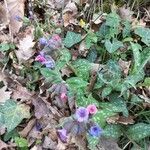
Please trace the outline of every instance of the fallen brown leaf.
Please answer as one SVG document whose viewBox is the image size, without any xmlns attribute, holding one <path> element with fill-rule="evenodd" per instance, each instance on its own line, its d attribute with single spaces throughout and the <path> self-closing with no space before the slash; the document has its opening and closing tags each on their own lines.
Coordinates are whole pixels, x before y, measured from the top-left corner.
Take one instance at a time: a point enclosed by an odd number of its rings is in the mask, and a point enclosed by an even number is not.
<svg viewBox="0 0 150 150">
<path fill-rule="evenodd" d="M 132 61 L 124 61 L 121 59 L 119 59 L 118 63 L 121 68 L 122 71 L 125 76 L 129 75 L 128 74 L 131 62 Z"/>
<path fill-rule="evenodd" d="M 12 34 L 18 33 L 19 30 L 22 26 L 23 22 L 22 20 L 24 16 L 24 6 L 25 0 L 6 0 L 7 4 L 7 8 L 9 13 L 10 21 L 9 27 Z"/>
<path fill-rule="evenodd" d="M 8 145 L 7 144 L 0 140 L 0 150 L 7 149 L 8 147 Z"/>
<path fill-rule="evenodd" d="M 50 138 L 51 137 L 45 136 L 44 141 L 42 147 L 48 149 L 55 149 L 57 145 L 57 143 Z"/>
<path fill-rule="evenodd" d="M 50 113 L 48 108 L 45 102 L 40 98 L 37 98 L 32 101 L 32 102 L 34 106 L 35 117 L 38 119 L 39 119 L 45 116 L 48 116 L 49 112 Z"/>
<path fill-rule="evenodd" d="M 5 29 L 7 24 L 8 26 L 9 21 L 7 12 L 6 7 L 6 5 L 2 5 L 0 2 L 0 31 L 4 29 L 4 27 Z"/>
<path fill-rule="evenodd" d="M 34 37 L 34 28 L 30 26 L 31 27 L 26 28 L 26 30 L 24 32 L 19 35 L 19 42 L 20 43 L 16 44 L 18 48 L 18 50 L 16 52 L 17 57 L 19 61 L 19 63 L 21 63 L 27 60 L 32 56 L 33 56 L 35 52 L 32 50 L 34 49 L 32 49 L 35 43 L 34 41 L 33 43 Z"/>
<path fill-rule="evenodd" d="M 27 136 L 35 124 L 36 120 L 37 119 L 33 119 L 29 121 L 25 128 L 21 131 L 18 133 L 22 136 L 20 137 L 27 137 Z"/>
<path fill-rule="evenodd" d="M 70 76 L 73 72 L 71 69 L 66 66 L 65 67 L 61 69 L 61 73 L 62 77 L 65 76 L 70 77 Z"/>
<path fill-rule="evenodd" d="M 66 6 L 63 11 L 63 19 L 64 25 L 65 27 L 69 25 L 70 24 L 75 24 L 76 20 L 75 17 L 77 13 L 77 8 L 74 2 L 69 2 Z"/>
<path fill-rule="evenodd" d="M 120 17 L 124 20 L 132 21 L 133 20 L 132 16 L 133 14 L 133 10 L 132 12 L 128 6 L 127 9 L 124 5 L 123 7 L 120 7 L 118 11 L 119 11 L 119 13 Z"/>
<path fill-rule="evenodd" d="M 17 84 L 16 87 L 16 89 L 12 89 L 12 95 L 11 96 L 12 98 L 18 100 L 16 99 L 20 99 L 22 102 L 31 100 L 31 98 L 33 94 L 32 92 L 31 94 L 31 92 L 27 90 L 27 88 L 22 86 L 21 84 Z"/>
<path fill-rule="evenodd" d="M 6 77 L 1 71 L 0 78 L 0 82 L 4 83 L 3 84 L 3 85 L 0 89 L 0 102 L 4 103 L 6 100 L 10 99 L 10 96 L 12 92 L 11 91 L 7 91 L 7 86 Z"/>
</svg>

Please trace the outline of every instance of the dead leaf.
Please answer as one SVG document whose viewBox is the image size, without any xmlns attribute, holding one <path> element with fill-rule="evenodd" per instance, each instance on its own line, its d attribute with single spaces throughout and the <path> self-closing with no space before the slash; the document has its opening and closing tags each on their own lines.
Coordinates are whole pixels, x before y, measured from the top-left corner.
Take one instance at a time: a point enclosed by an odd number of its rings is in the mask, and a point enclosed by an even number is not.
<svg viewBox="0 0 150 150">
<path fill-rule="evenodd" d="M 8 145 L 7 144 L 0 140 L 0 150 L 7 149 L 8 147 Z"/>
<path fill-rule="evenodd" d="M 79 136 L 71 138 L 71 142 L 74 143 L 75 143 L 75 145 L 79 148 L 77 149 L 83 150 L 87 150 L 86 142 L 85 138 L 81 136 Z"/>
<path fill-rule="evenodd" d="M 7 11 L 5 5 L 2 5 L 0 2 L 0 31 L 4 29 L 4 27 L 5 29 L 7 24 L 8 26 L 9 21 Z"/>
<path fill-rule="evenodd" d="M 12 92 L 11 91 L 7 91 L 7 86 L 3 86 L 0 90 L 0 102 L 4 103 L 6 100 L 10 99 L 10 96 Z"/>
<path fill-rule="evenodd" d="M 10 19 L 10 23 L 9 27 L 12 34 L 18 33 L 19 30 L 22 26 L 23 22 L 22 20 L 24 16 L 24 6 L 25 0 L 6 0 L 7 2 L 7 7 L 9 14 Z"/>
<path fill-rule="evenodd" d="M 62 77 L 65 76 L 70 77 L 70 75 L 74 72 L 68 67 L 66 66 L 61 69 L 61 73 Z"/>
<path fill-rule="evenodd" d="M 75 17 L 77 13 L 77 8 L 75 4 L 76 3 L 70 2 L 66 5 L 66 6 L 63 11 L 63 19 L 64 25 L 65 27 L 69 25 L 70 24 L 77 24 Z"/>
<path fill-rule="evenodd" d="M 135 118 L 132 116 L 125 117 L 123 116 L 119 116 L 118 114 L 113 116 L 112 116 L 108 118 L 107 117 L 107 121 L 108 123 L 117 124 L 119 124 L 117 123 L 125 125 L 132 124 L 136 121 L 132 120 Z"/>
<path fill-rule="evenodd" d="M 125 116 L 120 116 L 118 120 L 117 119 L 117 123 L 124 124 L 122 125 L 134 124 L 135 121 L 133 120 L 133 116 L 123 117 Z"/>
<path fill-rule="evenodd" d="M 46 136 L 45 137 L 42 147 L 43 145 L 43 148 L 50 149 L 55 149 L 57 145 L 57 143 L 53 141 L 50 137 Z"/>
<path fill-rule="evenodd" d="M 117 141 L 110 139 L 102 137 L 101 136 L 99 144 L 97 146 L 96 150 L 121 150 L 121 147 L 120 149 L 117 143 Z"/>
<path fill-rule="evenodd" d="M 128 74 L 131 63 L 131 61 L 124 61 L 121 59 L 119 59 L 118 63 L 121 68 L 121 69 L 125 76 L 129 75 Z"/>
<path fill-rule="evenodd" d="M 22 136 L 20 137 L 27 137 L 27 136 L 35 124 L 36 120 L 37 119 L 33 119 L 29 121 L 25 128 L 21 131 L 18 133 Z"/>
<path fill-rule="evenodd" d="M 101 11 L 100 14 L 94 14 L 92 20 L 93 23 L 97 25 L 101 23 L 102 23 L 103 19 L 102 21 L 102 16 L 103 18 Z"/>
<path fill-rule="evenodd" d="M 66 150 L 66 145 L 68 145 L 64 143 L 59 139 L 58 138 L 58 143 L 56 149 L 57 150 Z"/>
<path fill-rule="evenodd" d="M 32 102 L 34 106 L 35 117 L 38 119 L 42 118 L 44 116 L 48 116 L 49 112 L 49 110 L 45 102 L 40 98 L 37 98 L 32 101 Z"/>
<path fill-rule="evenodd" d="M 0 102 L 4 103 L 6 100 L 10 99 L 10 96 L 12 92 L 11 91 L 7 91 L 7 84 L 5 75 L 1 72 L 0 77 L 0 82 L 4 83 L 3 84 L 3 86 L 4 87 L 0 88 Z"/>
<path fill-rule="evenodd" d="M 18 48 L 18 50 L 16 52 L 17 57 L 19 61 L 19 63 L 21 63 L 27 60 L 35 53 L 32 48 L 33 48 L 33 47 L 35 43 L 34 41 L 33 43 L 34 37 L 34 28 L 30 26 L 31 27 L 26 28 L 26 30 L 22 33 L 19 35 L 19 42 L 20 43 L 16 44 Z"/>
<path fill-rule="evenodd" d="M 31 98 L 33 94 L 34 93 L 29 92 L 26 87 L 21 86 L 23 85 L 17 84 L 16 87 L 16 89 L 12 89 L 12 97 L 11 95 L 12 98 L 18 100 L 16 99 L 20 99 L 22 102 L 31 100 Z"/>
<path fill-rule="evenodd" d="M 133 14 L 133 10 L 132 12 L 128 6 L 127 9 L 124 5 L 123 7 L 120 7 L 118 11 L 120 12 L 118 12 L 120 16 L 123 20 L 133 21 L 131 20 L 133 20 L 132 16 Z"/>
<path fill-rule="evenodd" d="M 137 18 L 134 18 L 132 22 L 132 29 L 134 29 L 138 27 L 146 27 L 146 21 L 145 23 L 143 19 L 137 20 Z"/>
</svg>

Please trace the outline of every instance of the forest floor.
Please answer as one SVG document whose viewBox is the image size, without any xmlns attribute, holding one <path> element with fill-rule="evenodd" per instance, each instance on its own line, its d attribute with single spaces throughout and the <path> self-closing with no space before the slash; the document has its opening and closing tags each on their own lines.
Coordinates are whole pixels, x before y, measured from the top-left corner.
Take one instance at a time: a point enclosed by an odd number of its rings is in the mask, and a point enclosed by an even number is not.
<svg viewBox="0 0 150 150">
<path fill-rule="evenodd" d="M 68 150 L 150 150 L 150 0 L 143 1 L 139 0 L 130 1 L 100 0 L 1 0 L 0 3 L 0 103 L 0 150 Z"/>
</svg>

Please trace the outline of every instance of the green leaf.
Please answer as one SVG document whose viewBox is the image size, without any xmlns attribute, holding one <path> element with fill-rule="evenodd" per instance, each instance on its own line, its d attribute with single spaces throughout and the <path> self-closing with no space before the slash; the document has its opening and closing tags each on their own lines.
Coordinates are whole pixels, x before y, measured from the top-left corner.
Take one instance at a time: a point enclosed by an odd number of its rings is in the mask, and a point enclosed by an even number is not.
<svg viewBox="0 0 150 150">
<path fill-rule="evenodd" d="M 145 86 L 150 87 L 150 77 L 146 77 L 148 78 L 145 78 L 144 83 L 142 83 L 142 86 Z"/>
<path fill-rule="evenodd" d="M 109 102 L 99 102 L 99 106 L 103 108 L 104 109 L 109 109 L 113 112 L 115 113 L 122 112 L 124 116 L 128 117 L 126 116 L 128 116 L 128 112 L 126 104 L 123 98 L 121 97 L 117 97 L 120 95 L 117 95 L 114 93 L 110 95 L 109 98 L 110 99 L 112 100 Z"/>
<path fill-rule="evenodd" d="M 133 140 L 138 141 L 146 137 L 149 137 L 150 135 L 150 124 L 142 123 L 138 123 L 134 125 L 132 125 L 130 126 L 127 131 L 127 135 Z"/>
<path fill-rule="evenodd" d="M 150 29 L 149 28 L 139 27 L 135 29 L 135 34 L 139 35 L 142 39 L 141 38 L 142 42 L 143 42 L 148 46 L 150 46 L 150 35 L 149 37 L 150 33 Z"/>
<path fill-rule="evenodd" d="M 71 57 L 71 55 L 68 49 L 63 49 L 59 52 L 62 53 L 59 55 L 61 55 L 59 59 L 58 59 L 56 63 L 56 67 L 57 69 L 61 69 L 70 61 Z"/>
<path fill-rule="evenodd" d="M 19 134 L 16 129 L 13 130 L 9 132 L 6 132 L 3 139 L 4 139 L 5 142 L 9 141 L 10 139 L 14 139 L 14 138 L 19 136 Z"/>
<path fill-rule="evenodd" d="M 86 88 L 86 87 L 88 84 L 88 82 L 87 82 L 82 79 L 78 77 L 72 77 L 70 78 L 65 81 L 69 84 L 70 88 L 75 89 L 82 88 Z"/>
<path fill-rule="evenodd" d="M 87 81 L 89 78 L 91 65 L 90 64 L 86 59 L 79 59 L 73 62 L 73 66 L 75 71 L 76 76 L 81 77 L 79 78 L 83 78 L 82 79 Z"/>
<path fill-rule="evenodd" d="M 119 83 L 119 81 L 121 78 L 121 71 L 120 67 L 116 61 L 110 60 L 106 63 L 108 64 L 102 68 L 98 74 L 98 78 L 100 79 L 100 83 L 102 81 L 106 84 L 110 84 L 113 88 L 114 86 L 114 82 L 116 86 L 116 83 Z"/>
<path fill-rule="evenodd" d="M 104 128 L 103 132 L 103 136 L 107 137 L 108 138 L 118 139 L 122 134 L 121 127 L 120 125 L 111 124 L 109 125 L 108 125 Z"/>
<path fill-rule="evenodd" d="M 137 73 L 135 72 L 139 71 L 139 69 L 141 62 L 141 58 L 140 51 L 138 51 L 142 49 L 141 45 L 140 45 L 136 43 L 130 42 L 131 43 L 131 47 L 133 51 L 134 60 L 135 64 L 134 62 L 134 67 L 132 73 Z"/>
<path fill-rule="evenodd" d="M 102 91 L 102 98 L 104 98 L 109 95 L 112 91 L 112 89 L 109 85 L 109 87 L 105 87 Z"/>
<path fill-rule="evenodd" d="M 15 141 L 16 145 L 20 148 L 25 148 L 22 150 L 28 150 L 27 146 L 28 148 L 28 142 L 25 138 L 19 137 L 15 137 Z"/>
<path fill-rule="evenodd" d="M 101 110 L 96 113 L 92 118 L 92 120 L 98 124 L 100 125 L 98 126 L 104 127 L 106 123 L 106 119 L 110 117 L 115 115 L 117 113 L 114 112 L 110 109 L 106 109 L 108 108 Z"/>
<path fill-rule="evenodd" d="M 8 132 L 12 131 L 16 126 L 17 128 L 17 125 L 21 123 L 21 121 L 25 118 L 29 118 L 30 116 L 30 111 L 29 113 L 30 108 L 29 106 L 22 104 L 18 104 L 13 100 L 9 99 L 11 100 L 7 100 L 4 104 L 0 105 L 0 111 L 3 115 L 4 120 L 4 124 L 7 129 L 7 133 Z"/>
<path fill-rule="evenodd" d="M 140 69 L 143 69 L 146 64 L 150 59 L 150 47 L 148 47 L 144 49 L 143 50 L 141 53 L 141 62 Z"/>
<path fill-rule="evenodd" d="M 52 83 L 58 83 L 62 81 L 61 75 L 59 71 L 57 70 L 52 70 L 48 68 L 41 68 L 40 70 L 42 75 L 47 79 L 45 80 L 52 81 L 54 82 Z"/>
<path fill-rule="evenodd" d="M 86 139 L 87 137 L 88 144 L 88 148 L 93 150 L 97 147 L 96 146 L 99 142 L 99 138 L 97 137 L 92 137 L 91 135 L 87 134 Z"/>
<path fill-rule="evenodd" d="M 7 43 L 1 43 L 0 46 L 0 51 L 3 51 L 4 52 L 9 50 L 10 49 L 10 45 Z"/>
<path fill-rule="evenodd" d="M 125 21 L 123 24 L 124 26 L 122 34 L 123 34 L 123 38 L 127 37 L 131 37 L 130 36 L 131 27 L 132 27 L 129 21 Z"/>
<path fill-rule="evenodd" d="M 105 40 L 105 45 L 106 49 L 109 53 L 113 53 L 121 47 L 123 47 L 123 43 L 122 42 L 117 40 L 118 39 L 113 39 L 112 44 L 110 40 Z"/>
<path fill-rule="evenodd" d="M 97 43 L 97 39 L 98 39 L 95 33 L 91 32 L 89 32 L 85 39 L 86 48 L 88 49 L 95 43 Z"/>
<path fill-rule="evenodd" d="M 100 39 L 109 38 L 110 31 L 110 27 L 108 26 L 104 23 L 100 26 L 98 33 L 97 31 L 97 35 L 98 35 Z"/>
<path fill-rule="evenodd" d="M 87 97 L 89 98 L 87 98 L 83 95 L 81 95 L 77 97 L 77 101 L 75 102 L 77 102 L 77 106 L 81 106 L 79 107 L 83 106 L 81 107 L 86 107 L 91 104 L 95 104 L 98 108 L 99 105 L 99 102 L 94 98 L 93 98 L 91 94 Z M 83 92 L 83 91 L 82 90 L 82 92 Z"/>
<path fill-rule="evenodd" d="M 144 76 L 145 75 L 143 69 L 142 71 L 138 70 L 141 72 L 138 72 L 132 75 L 129 75 L 124 81 L 121 88 L 121 95 L 127 90 L 131 88 L 132 87 L 136 88 L 136 84 L 140 81 L 143 80 Z"/>
<path fill-rule="evenodd" d="M 68 48 L 72 47 L 73 45 L 79 43 L 81 40 L 81 34 L 73 33 L 75 32 L 68 31 L 66 36 L 64 40 L 64 45 Z"/>
<path fill-rule="evenodd" d="M 108 14 L 106 18 L 106 25 L 110 26 L 111 27 L 119 27 L 121 19 L 120 19 L 119 15 L 118 15 L 114 12 L 109 14 Z"/>
</svg>

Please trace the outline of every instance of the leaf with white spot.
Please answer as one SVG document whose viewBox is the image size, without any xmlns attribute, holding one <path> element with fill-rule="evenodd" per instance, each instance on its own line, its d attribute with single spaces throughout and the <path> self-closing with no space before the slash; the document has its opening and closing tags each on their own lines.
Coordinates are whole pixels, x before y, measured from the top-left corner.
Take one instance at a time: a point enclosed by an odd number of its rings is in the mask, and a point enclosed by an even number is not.
<svg viewBox="0 0 150 150">
<path fill-rule="evenodd" d="M 87 82 L 82 79 L 78 77 L 72 77 L 66 80 L 66 81 L 68 84 L 72 89 L 85 88 L 88 84 L 88 82 Z"/>
<path fill-rule="evenodd" d="M 76 60 L 73 64 L 73 65 L 75 72 L 76 75 L 84 80 L 86 80 L 86 82 L 89 78 L 91 65 L 90 67 L 90 65 L 89 61 L 88 61 L 84 59 L 80 59 Z"/>
<path fill-rule="evenodd" d="M 142 123 L 138 123 L 134 125 L 131 125 L 127 131 L 128 136 L 133 140 L 138 141 L 146 137 L 149 137 L 150 135 L 150 124 Z"/>
<path fill-rule="evenodd" d="M 140 45 L 136 43 L 131 42 L 131 47 L 133 52 L 134 60 L 134 65 L 133 72 L 137 72 L 139 70 L 141 59 L 140 51 L 138 51 L 142 49 L 141 45 Z"/>
<path fill-rule="evenodd" d="M 120 125 L 110 124 L 111 125 L 107 125 L 104 129 L 103 132 L 103 136 L 107 137 L 108 138 L 118 139 L 122 134 L 121 130 L 121 126 Z"/>
<path fill-rule="evenodd" d="M 112 43 L 110 40 L 105 40 L 105 45 L 106 49 L 109 53 L 113 53 L 121 47 L 123 47 L 123 43 L 122 42 L 117 40 L 118 39 L 113 39 Z"/>
<path fill-rule="evenodd" d="M 142 42 L 143 42 L 148 46 L 150 46 L 150 29 L 149 28 L 139 27 L 135 29 L 135 34 L 139 35 L 142 39 L 141 38 Z"/>
<path fill-rule="evenodd" d="M 20 38 L 19 40 L 19 44 L 17 44 L 18 50 L 16 52 L 17 57 L 19 61 L 19 63 L 21 63 L 27 60 L 34 55 L 35 51 L 32 50 L 34 49 L 32 49 L 35 43 L 34 41 L 33 43 L 34 37 L 33 32 L 34 34 L 34 28 L 30 27 L 28 27 L 24 33 L 22 33 L 23 38 Z"/>
<path fill-rule="evenodd" d="M 98 124 L 102 127 L 104 127 L 106 123 L 106 119 L 109 117 L 114 116 L 116 113 L 110 109 L 106 108 L 106 109 L 101 110 L 96 113 L 93 117 L 92 120 Z"/>
<path fill-rule="evenodd" d="M 67 33 L 64 41 L 64 45 L 68 48 L 72 47 L 73 45 L 79 43 L 81 40 L 81 34 L 76 33 L 69 31 Z"/>
<path fill-rule="evenodd" d="M 16 126 L 17 128 L 17 125 L 21 123 L 21 121 L 25 118 L 29 118 L 30 116 L 30 107 L 26 105 L 22 104 L 18 104 L 13 100 L 9 99 L 11 100 L 7 100 L 4 104 L 0 105 L 0 112 L 2 116 L 0 119 L 2 118 L 2 120 L 0 120 L 0 122 L 4 123 L 4 125 L 7 129 L 7 133 L 8 132 L 12 131 Z"/>
</svg>

